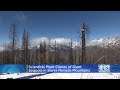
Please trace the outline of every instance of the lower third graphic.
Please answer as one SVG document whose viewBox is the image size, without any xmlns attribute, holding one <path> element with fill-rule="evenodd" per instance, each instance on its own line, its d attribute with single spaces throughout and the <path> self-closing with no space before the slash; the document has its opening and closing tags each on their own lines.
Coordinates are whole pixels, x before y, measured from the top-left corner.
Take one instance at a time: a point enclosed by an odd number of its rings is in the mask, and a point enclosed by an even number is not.
<svg viewBox="0 0 120 90">
<path fill-rule="evenodd" d="M 101 64 L 99 65 L 98 66 L 98 72 L 103 73 L 109 73 L 110 71 L 110 65 Z"/>
</svg>

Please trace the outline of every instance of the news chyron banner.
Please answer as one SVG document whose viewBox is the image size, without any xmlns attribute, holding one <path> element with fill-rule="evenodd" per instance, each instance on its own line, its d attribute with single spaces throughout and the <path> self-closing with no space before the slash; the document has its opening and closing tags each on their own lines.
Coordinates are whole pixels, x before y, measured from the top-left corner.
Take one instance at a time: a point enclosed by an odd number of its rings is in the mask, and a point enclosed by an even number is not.
<svg viewBox="0 0 120 90">
<path fill-rule="evenodd" d="M 86 73 L 84 72 L 88 73 L 93 72 L 98 72 L 98 65 L 74 65 L 60 64 L 59 65 L 55 64 L 47 64 L 45 65 L 28 65 L 28 72 L 32 72 L 32 73 L 36 72 L 34 73 L 38 72 L 42 73 L 43 72 L 44 73 L 46 72 L 51 73 L 49 72 L 54 73 Z"/>
<path fill-rule="evenodd" d="M 22 64 L 1 64 L 0 67 L 0 73 L 26 73 L 26 65 Z"/>
<path fill-rule="evenodd" d="M 27 65 L 23 64 L 8 64 L 2 65 L 1 63 L 0 68 L 0 73 L 120 73 L 120 65 L 118 64 L 115 65 L 113 64 L 108 65 L 104 64 L 31 64 Z"/>
</svg>

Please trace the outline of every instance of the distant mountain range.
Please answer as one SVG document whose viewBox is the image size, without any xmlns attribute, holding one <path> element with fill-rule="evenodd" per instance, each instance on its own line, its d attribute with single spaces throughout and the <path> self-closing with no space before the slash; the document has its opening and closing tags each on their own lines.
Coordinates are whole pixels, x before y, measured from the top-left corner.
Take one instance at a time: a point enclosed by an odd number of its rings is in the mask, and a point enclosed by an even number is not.
<svg viewBox="0 0 120 90">
<path fill-rule="evenodd" d="M 87 43 L 87 47 L 96 47 L 97 46 L 104 47 L 111 46 L 109 47 L 116 46 L 120 47 L 120 36 L 112 36 L 114 37 L 107 38 L 103 38 L 91 40 L 91 41 Z M 62 44 L 57 44 L 56 46 L 56 50 L 57 50 L 61 51 L 59 50 L 64 51 L 69 51 L 71 48 L 69 45 L 70 43 L 65 44 L 63 43 L 64 44 L 60 43 Z M 51 50 L 49 51 L 55 51 L 55 45 L 53 44 L 51 45 L 50 45 L 50 49 L 49 46 L 49 45 L 46 45 L 47 49 L 49 49 Z M 81 45 L 77 42 L 73 42 L 73 44 L 72 48 L 77 48 L 81 47 L 79 46 Z M 33 49 L 32 50 L 34 49 L 35 51 L 35 47 L 37 50 L 39 48 L 39 44 L 36 44 L 36 47 L 35 45 L 29 49 Z M 3 46 L 0 46 L 0 51 L 3 51 Z"/>
<path fill-rule="evenodd" d="M 120 46 L 120 36 L 114 36 L 110 38 L 103 38 L 92 40 L 89 42 L 87 46 L 99 46 L 103 47 L 110 46 Z"/>
</svg>

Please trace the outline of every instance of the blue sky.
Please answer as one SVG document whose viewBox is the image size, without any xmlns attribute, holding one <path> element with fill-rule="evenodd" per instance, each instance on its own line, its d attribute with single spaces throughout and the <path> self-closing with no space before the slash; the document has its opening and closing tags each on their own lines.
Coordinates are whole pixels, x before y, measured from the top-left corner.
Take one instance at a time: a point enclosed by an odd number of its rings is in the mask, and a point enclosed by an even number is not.
<svg viewBox="0 0 120 90">
<path fill-rule="evenodd" d="M 22 34 L 24 26 L 30 33 L 31 39 L 43 37 L 58 38 L 71 38 L 74 40 L 79 40 L 79 34 L 77 33 L 81 28 L 82 23 L 84 20 L 88 24 L 90 28 L 90 32 L 89 39 L 90 40 L 96 39 L 109 37 L 117 34 L 120 35 L 120 11 L 0 11 L 0 43 L 9 41 L 9 29 L 11 24 L 13 23 L 17 23 L 17 30 L 21 39 Z"/>
</svg>

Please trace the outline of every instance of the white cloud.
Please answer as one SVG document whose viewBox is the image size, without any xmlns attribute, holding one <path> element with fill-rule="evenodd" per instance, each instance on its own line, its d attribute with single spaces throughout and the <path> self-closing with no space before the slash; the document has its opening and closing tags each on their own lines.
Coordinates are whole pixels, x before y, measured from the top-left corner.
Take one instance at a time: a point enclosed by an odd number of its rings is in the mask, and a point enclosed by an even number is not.
<svg viewBox="0 0 120 90">
<path fill-rule="evenodd" d="M 31 40 L 31 44 L 32 48 L 34 46 L 39 46 L 40 42 L 44 42 L 44 40 L 47 44 L 48 42 L 48 38 L 44 37 L 40 37 L 42 38 L 36 38 Z"/>
<path fill-rule="evenodd" d="M 50 44 L 53 45 L 55 44 L 55 40 L 57 44 L 61 44 L 70 45 L 68 44 L 72 41 L 70 39 L 66 38 L 54 38 L 50 39 Z M 36 38 L 31 41 L 31 46 L 37 46 L 41 43 L 39 42 L 44 42 L 45 40 L 46 44 L 49 44 L 49 38 L 45 37 L 39 37 L 41 38 Z M 79 43 L 74 41 L 73 42 L 73 47 L 79 45 Z"/>
<path fill-rule="evenodd" d="M 64 43 L 65 44 L 70 42 L 72 40 L 65 38 L 53 38 L 55 39 L 51 39 L 51 43 L 54 43 L 55 41 L 59 44 L 63 44 Z"/>
</svg>

